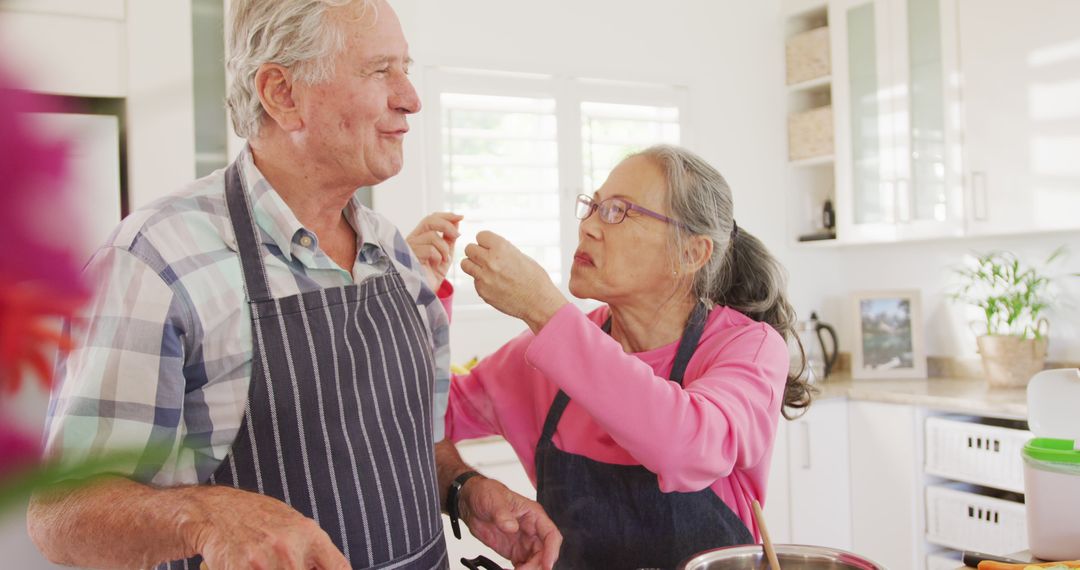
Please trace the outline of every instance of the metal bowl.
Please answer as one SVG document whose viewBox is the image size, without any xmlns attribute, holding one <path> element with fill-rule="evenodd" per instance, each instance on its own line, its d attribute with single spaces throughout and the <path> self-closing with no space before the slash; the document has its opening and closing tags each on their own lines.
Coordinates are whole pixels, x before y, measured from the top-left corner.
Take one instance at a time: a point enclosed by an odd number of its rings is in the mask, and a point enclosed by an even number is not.
<svg viewBox="0 0 1080 570">
<path fill-rule="evenodd" d="M 782 570 L 886 570 L 883 566 L 855 554 L 832 548 L 812 546 L 779 544 L 774 546 Z M 684 561 L 678 566 L 678 570 L 698 570 L 755 569 L 768 570 L 770 567 L 761 545 L 744 545 L 710 550 L 698 554 Z"/>
</svg>

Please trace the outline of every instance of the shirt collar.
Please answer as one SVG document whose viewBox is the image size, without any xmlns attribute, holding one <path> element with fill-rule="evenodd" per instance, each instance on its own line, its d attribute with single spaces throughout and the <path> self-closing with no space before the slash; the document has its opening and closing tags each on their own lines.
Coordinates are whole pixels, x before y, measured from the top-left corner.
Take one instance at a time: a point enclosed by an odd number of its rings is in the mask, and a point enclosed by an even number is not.
<svg viewBox="0 0 1080 570">
<path fill-rule="evenodd" d="M 276 246 L 281 252 L 307 264 L 312 264 L 317 256 L 329 259 L 319 248 L 316 234 L 304 226 L 256 166 L 249 145 L 245 146 L 237 159 L 246 190 L 249 195 L 255 222 L 260 230 L 261 243 Z M 375 231 L 367 210 L 360 201 L 358 196 L 353 195 L 344 211 L 346 218 L 361 238 L 358 248 L 358 254 L 369 245 L 378 247 Z"/>
</svg>

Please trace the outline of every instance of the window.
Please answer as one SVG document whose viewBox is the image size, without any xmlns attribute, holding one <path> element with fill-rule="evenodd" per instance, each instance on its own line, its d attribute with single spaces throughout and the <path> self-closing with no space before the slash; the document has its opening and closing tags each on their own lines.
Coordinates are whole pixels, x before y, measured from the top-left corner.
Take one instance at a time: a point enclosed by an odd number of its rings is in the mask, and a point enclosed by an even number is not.
<svg viewBox="0 0 1080 570">
<path fill-rule="evenodd" d="M 473 241 L 478 230 L 487 229 L 510 239 L 521 250 L 544 266 L 557 284 L 561 281 L 560 241 L 558 232 L 550 231 L 559 224 L 559 181 L 555 99 L 443 93 L 440 97 L 442 121 L 442 152 L 444 207 L 465 215 L 467 219 L 455 258 L 461 260 L 464 246 Z M 451 277 L 456 288 L 470 287 L 469 277 L 458 269 Z"/>
<path fill-rule="evenodd" d="M 461 260 L 464 248 L 483 229 L 500 234 L 543 266 L 556 284 L 565 289 L 573 250 L 577 244 L 577 221 L 571 213 L 575 195 L 594 192 L 623 157 L 657 143 L 679 144 L 682 138 L 681 115 L 682 91 L 671 87 L 613 84 L 535 76 L 433 70 L 424 77 L 429 87 L 429 101 L 438 101 L 437 124 L 430 128 L 429 155 L 441 157 L 441 164 L 430 177 L 435 207 L 465 215 L 454 259 Z M 455 264 L 449 273 L 460 303 L 478 302 L 470 278 Z"/>
<path fill-rule="evenodd" d="M 593 102 L 583 102 L 581 106 L 581 126 L 585 193 L 589 193 L 600 186 L 614 167 L 626 156 L 655 144 L 680 144 L 679 111 L 677 107 L 664 107 Z"/>
</svg>

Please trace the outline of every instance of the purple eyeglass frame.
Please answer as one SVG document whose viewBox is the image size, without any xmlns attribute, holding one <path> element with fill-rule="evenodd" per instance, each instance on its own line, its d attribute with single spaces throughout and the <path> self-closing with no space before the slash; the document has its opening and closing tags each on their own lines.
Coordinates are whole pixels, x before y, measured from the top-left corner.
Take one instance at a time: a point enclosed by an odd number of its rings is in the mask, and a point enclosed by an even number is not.
<svg viewBox="0 0 1080 570">
<path fill-rule="evenodd" d="M 666 223 L 671 224 L 681 229 L 685 229 L 684 225 L 678 221 L 670 218 L 661 214 L 635 204 L 621 197 L 611 197 L 598 202 L 588 195 L 583 194 L 579 194 L 575 202 L 575 213 L 576 211 L 576 204 L 584 200 L 589 204 L 590 208 L 587 214 L 583 217 L 578 217 L 579 220 L 585 220 L 600 208 L 602 204 L 613 201 L 618 201 L 626 205 L 626 207 L 621 218 L 616 222 L 608 222 L 601 217 L 601 222 L 612 224 L 618 224 L 625 220 L 626 216 L 629 211 L 636 211 Z"/>
</svg>

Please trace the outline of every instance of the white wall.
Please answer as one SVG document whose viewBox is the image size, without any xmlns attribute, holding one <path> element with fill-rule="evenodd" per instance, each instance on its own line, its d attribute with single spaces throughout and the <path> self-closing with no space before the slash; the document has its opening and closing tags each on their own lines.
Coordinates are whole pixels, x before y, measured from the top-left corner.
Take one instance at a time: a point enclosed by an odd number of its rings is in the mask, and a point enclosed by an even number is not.
<svg viewBox="0 0 1080 570">
<path fill-rule="evenodd" d="M 833 273 L 833 284 L 825 298 L 822 319 L 835 322 L 844 333 L 841 343 L 846 350 L 852 349 L 852 330 L 854 322 L 846 295 L 859 290 L 886 289 L 917 289 L 921 291 L 928 354 L 976 358 L 975 337 L 969 324 L 979 316 L 946 298 L 955 283 L 951 272 L 964 256 L 974 251 L 1010 250 L 1028 262 L 1040 264 L 1060 245 L 1070 245 L 1072 253 L 1064 262 L 1054 264 L 1058 272 L 1080 272 L 1080 232 L 942 241 L 912 244 L 847 247 L 839 250 L 836 263 L 820 273 Z M 1055 361 L 1080 362 L 1080 278 L 1062 278 L 1058 282 L 1059 300 L 1046 316 L 1050 322 L 1049 360 Z"/>
</svg>

